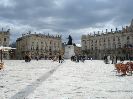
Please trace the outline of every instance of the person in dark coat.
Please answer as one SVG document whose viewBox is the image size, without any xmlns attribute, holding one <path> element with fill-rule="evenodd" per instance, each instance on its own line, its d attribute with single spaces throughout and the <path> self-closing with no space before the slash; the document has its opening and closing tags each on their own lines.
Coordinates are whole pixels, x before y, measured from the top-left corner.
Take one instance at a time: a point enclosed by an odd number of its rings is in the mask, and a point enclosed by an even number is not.
<svg viewBox="0 0 133 99">
<path fill-rule="evenodd" d="M 25 60 L 25 62 L 30 62 L 31 60 L 30 56 L 26 54 L 24 58 Z"/>
<path fill-rule="evenodd" d="M 59 63 L 62 63 L 62 58 L 60 54 L 59 57 Z"/>
<path fill-rule="evenodd" d="M 112 63 L 110 64 L 114 64 L 114 56 L 111 57 Z"/>
</svg>

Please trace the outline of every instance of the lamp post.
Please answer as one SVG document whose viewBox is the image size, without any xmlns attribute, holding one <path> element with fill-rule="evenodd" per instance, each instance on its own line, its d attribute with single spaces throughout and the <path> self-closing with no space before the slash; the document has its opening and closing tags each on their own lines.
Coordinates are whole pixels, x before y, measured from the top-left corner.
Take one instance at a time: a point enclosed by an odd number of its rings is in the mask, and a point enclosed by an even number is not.
<svg viewBox="0 0 133 99">
<path fill-rule="evenodd" d="M 1 56 L 0 55 L 1 58 L 1 64 L 2 62 L 2 49 L 0 50 Z"/>
<path fill-rule="evenodd" d="M 0 55 L 1 60 L 0 65 L 0 70 L 3 69 L 4 62 L 3 64 L 2 59 L 2 49 L 0 50 L 1 56 Z"/>
</svg>

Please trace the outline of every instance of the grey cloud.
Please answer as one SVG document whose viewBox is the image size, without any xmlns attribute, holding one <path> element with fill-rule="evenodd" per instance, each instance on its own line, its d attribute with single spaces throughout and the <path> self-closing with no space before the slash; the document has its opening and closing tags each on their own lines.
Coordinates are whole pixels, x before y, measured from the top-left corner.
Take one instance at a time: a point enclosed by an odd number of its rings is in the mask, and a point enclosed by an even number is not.
<svg viewBox="0 0 133 99">
<path fill-rule="evenodd" d="M 50 30 L 54 32 L 61 33 L 63 34 L 61 35 L 67 36 L 67 33 L 70 33 L 71 30 L 76 31 L 80 29 L 89 28 L 89 27 L 98 28 L 97 25 L 98 23 L 103 24 L 111 20 L 114 20 L 113 25 L 118 26 L 129 23 L 129 22 L 133 17 L 132 8 L 133 10 L 133 0 L 81 0 L 33 0 L 12 0 L 14 6 L 10 6 L 4 7 L 6 6 L 0 6 L 0 20 L 2 20 L 6 22 L 7 23 L 15 24 L 15 25 L 19 24 L 22 26 L 28 25 L 36 30 Z M 76 33 L 72 33 L 74 39 L 78 42 L 79 42 L 81 34 Z M 100 28 L 103 26 L 99 26 Z M 19 33 L 21 33 L 20 30 Z M 103 27 L 104 29 L 104 24 Z M 44 32 L 46 31 L 41 31 Z"/>
</svg>

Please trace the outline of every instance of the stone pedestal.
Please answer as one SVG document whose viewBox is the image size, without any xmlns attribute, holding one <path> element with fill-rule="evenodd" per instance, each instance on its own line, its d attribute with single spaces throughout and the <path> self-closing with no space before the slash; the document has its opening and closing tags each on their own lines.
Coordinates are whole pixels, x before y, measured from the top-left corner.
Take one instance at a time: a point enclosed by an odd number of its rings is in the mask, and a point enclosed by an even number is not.
<svg viewBox="0 0 133 99">
<path fill-rule="evenodd" d="M 72 45 L 67 45 L 65 48 L 64 58 L 66 59 L 70 59 L 71 57 L 71 56 L 75 55 L 74 48 L 74 46 Z"/>
</svg>

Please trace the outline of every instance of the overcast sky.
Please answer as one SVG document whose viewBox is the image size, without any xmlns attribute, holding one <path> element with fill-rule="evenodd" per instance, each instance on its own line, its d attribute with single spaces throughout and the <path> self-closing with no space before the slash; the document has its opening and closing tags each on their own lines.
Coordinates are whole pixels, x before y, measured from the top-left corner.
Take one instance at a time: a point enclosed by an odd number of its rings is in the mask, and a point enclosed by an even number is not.
<svg viewBox="0 0 133 99">
<path fill-rule="evenodd" d="M 120 30 L 122 26 L 129 25 L 133 17 L 133 0 L 0 0 L 0 28 L 8 29 L 9 27 L 11 30 L 11 40 L 14 41 L 23 33 L 25 33 L 29 31 L 33 32 L 37 32 L 55 34 L 61 34 L 63 38 L 63 41 L 67 41 L 66 37 L 67 38 L 69 34 L 73 37 L 73 41 L 76 43 L 80 43 L 81 35 L 83 34 L 87 34 L 92 33 L 95 31 L 105 31 L 106 28 L 115 30 L 116 26 Z"/>
</svg>

